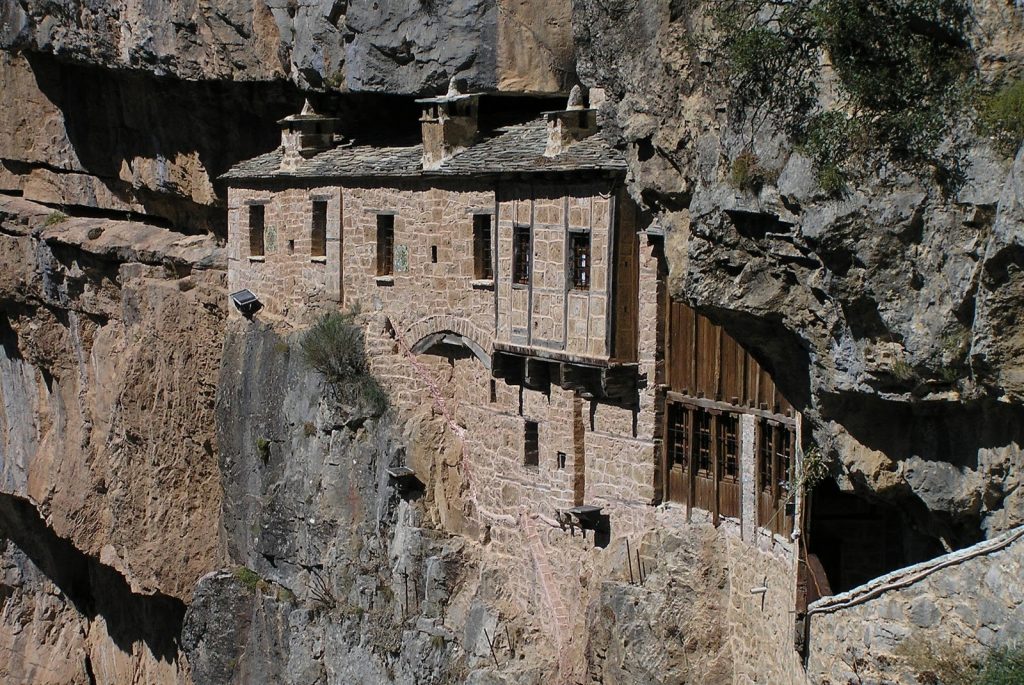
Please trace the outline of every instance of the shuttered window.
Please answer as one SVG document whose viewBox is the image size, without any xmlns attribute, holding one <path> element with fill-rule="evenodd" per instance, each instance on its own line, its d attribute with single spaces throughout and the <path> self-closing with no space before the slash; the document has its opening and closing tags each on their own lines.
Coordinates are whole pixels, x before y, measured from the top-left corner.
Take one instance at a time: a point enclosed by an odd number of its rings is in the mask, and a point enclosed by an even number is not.
<svg viewBox="0 0 1024 685">
<path fill-rule="evenodd" d="M 377 255 L 377 276 L 383 276 L 392 275 L 394 270 L 394 215 L 377 215 L 377 237 L 376 249 Z"/>
<path fill-rule="evenodd" d="M 311 237 L 311 249 L 310 253 L 311 257 L 326 257 L 326 251 L 327 208 L 327 201 L 316 200 L 312 202 Z"/>
<path fill-rule="evenodd" d="M 264 256 L 265 252 L 265 206 L 261 204 L 249 206 L 249 252 L 250 256 Z"/>
<path fill-rule="evenodd" d="M 492 257 L 491 217 L 487 215 L 475 215 L 473 229 L 474 263 L 474 278 L 480 280 L 488 280 L 493 279 Z"/>
<path fill-rule="evenodd" d="M 513 270 L 512 279 L 514 284 L 529 285 L 531 272 L 531 245 L 530 226 L 515 226 L 513 237 Z"/>
</svg>

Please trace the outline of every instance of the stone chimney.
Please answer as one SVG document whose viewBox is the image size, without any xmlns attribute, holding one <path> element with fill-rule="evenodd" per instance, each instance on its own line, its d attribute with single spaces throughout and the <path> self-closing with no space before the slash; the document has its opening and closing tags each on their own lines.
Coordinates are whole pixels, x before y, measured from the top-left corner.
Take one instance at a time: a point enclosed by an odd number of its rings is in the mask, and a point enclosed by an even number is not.
<svg viewBox="0 0 1024 685">
<path fill-rule="evenodd" d="M 423 106 L 421 121 L 423 149 L 422 164 L 424 170 L 438 169 L 448 159 L 473 143 L 478 133 L 478 120 L 479 94 L 465 94 L 461 92 L 460 83 L 453 77 L 446 95 L 434 98 L 420 99 L 415 101 Z"/>
<path fill-rule="evenodd" d="M 550 157 L 560 154 L 571 144 L 595 134 L 598 130 L 597 126 L 596 109 L 587 107 L 585 101 L 581 87 L 577 84 L 571 90 L 565 110 L 547 112 L 543 113 L 547 123 L 547 142 L 544 155 Z"/>
<path fill-rule="evenodd" d="M 288 116 L 278 122 L 281 127 L 281 141 L 283 152 L 281 170 L 294 170 L 300 162 L 332 147 L 334 130 L 338 120 L 318 114 L 314 110 L 310 102 L 307 99 L 300 114 Z"/>
</svg>

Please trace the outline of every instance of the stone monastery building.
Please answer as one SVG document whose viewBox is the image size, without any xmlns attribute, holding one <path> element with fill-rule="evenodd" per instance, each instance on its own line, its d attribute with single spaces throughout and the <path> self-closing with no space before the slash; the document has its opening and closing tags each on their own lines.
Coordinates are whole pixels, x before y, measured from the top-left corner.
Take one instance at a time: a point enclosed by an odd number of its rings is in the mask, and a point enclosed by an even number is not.
<svg viewBox="0 0 1024 685">
<path fill-rule="evenodd" d="M 224 176 L 229 186 L 229 285 L 232 292 L 250 290 L 264 307 L 259 315 L 309 323 L 309 312 L 359 310 L 371 364 L 399 412 L 433 404 L 464 443 L 461 477 L 469 482 L 461 511 L 450 512 L 487 531 L 488 540 L 513 543 L 529 533 L 530 518 L 593 531 L 588 547 L 652 526 L 656 516 L 728 523 L 748 541 L 775 533 L 775 547 L 782 550 L 790 611 L 794 595 L 796 558 L 790 546 L 796 508 L 790 489 L 799 452 L 799 417 L 776 389 L 770 374 L 723 329 L 667 295 L 663 234 L 645 219 L 625 190 L 626 161 L 598 129 L 596 114 L 575 89 L 565 110 L 544 113 L 540 119 L 483 133 L 478 130 L 479 95 L 461 93 L 453 86 L 446 96 L 421 100 L 422 143 L 405 147 L 376 147 L 335 141 L 334 121 L 311 110 L 282 120 L 282 145 L 277 150 L 238 165 Z M 436 486 L 420 464 L 409 463 L 428 489 Z"/>
</svg>

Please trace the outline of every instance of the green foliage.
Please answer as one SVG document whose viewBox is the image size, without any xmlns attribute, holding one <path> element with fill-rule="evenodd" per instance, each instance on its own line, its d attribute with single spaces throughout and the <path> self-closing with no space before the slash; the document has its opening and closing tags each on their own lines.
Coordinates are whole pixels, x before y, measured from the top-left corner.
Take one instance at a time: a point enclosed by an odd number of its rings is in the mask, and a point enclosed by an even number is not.
<svg viewBox="0 0 1024 685">
<path fill-rule="evenodd" d="M 761 166 L 758 156 L 749 151 L 744 151 L 733 160 L 730 180 L 733 187 L 744 191 L 757 192 L 767 183 L 773 183 L 777 181 L 778 173 Z"/>
<path fill-rule="evenodd" d="M 797 126 L 812 108 L 818 95 L 814 76 L 818 69 L 818 49 L 813 34 L 809 0 L 794 0 L 785 4 L 768 0 L 712 0 L 708 3 L 710 16 L 716 27 L 716 38 L 704 37 L 712 52 L 724 56 L 725 71 L 721 76 L 731 90 L 732 116 L 735 121 L 742 121 L 748 116 L 756 122 L 767 116 L 774 116 L 787 126 Z"/>
<path fill-rule="evenodd" d="M 983 99 L 979 114 L 979 122 L 982 132 L 992 138 L 998 150 L 1008 156 L 1014 155 L 1024 139 L 1024 78 L 1005 86 L 996 92 Z"/>
<path fill-rule="evenodd" d="M 1019 685 L 1024 682 L 1024 646 L 1018 645 L 1011 648 L 1001 648 L 989 653 L 981 665 L 981 669 L 976 682 L 977 685 Z"/>
<path fill-rule="evenodd" d="M 965 650 L 953 644 L 938 645 L 916 633 L 898 645 L 895 652 L 915 673 L 917 682 L 929 685 L 1019 685 L 1024 682 L 1024 647 L 1020 646 L 998 648 L 988 652 L 980 659 L 974 658 Z"/>
<path fill-rule="evenodd" d="M 897 360 L 892 365 L 890 371 L 891 375 L 898 381 L 906 383 L 918 379 L 918 375 L 914 367 L 904 360 Z"/>
<path fill-rule="evenodd" d="M 322 374 L 339 396 L 349 399 L 359 398 L 377 414 L 383 413 L 387 406 L 387 395 L 370 372 L 365 352 L 362 330 L 355 320 L 355 313 L 332 313 L 324 316 L 306 333 L 300 344 L 303 357 L 308 365 Z"/>
<path fill-rule="evenodd" d="M 802 475 L 801 476 L 801 485 L 804 491 L 810 491 L 819 483 L 824 480 L 830 475 L 830 471 L 828 461 L 825 456 L 817 446 L 813 446 L 804 452 L 801 464 Z"/>
<path fill-rule="evenodd" d="M 307 364 L 319 372 L 332 384 L 340 384 L 350 379 L 364 374 L 368 372 L 361 329 L 354 323 L 352 315 L 338 313 L 324 315 L 306 334 L 300 344 L 303 356 Z"/>
<path fill-rule="evenodd" d="M 62 212 L 58 211 L 54 211 L 49 214 L 45 220 L 44 225 L 48 227 L 59 224 L 63 222 L 68 219 L 68 216 Z"/>
<path fill-rule="evenodd" d="M 795 0 L 780 3 L 774 0 L 712 0 L 710 13 L 718 34 L 717 53 L 724 56 L 734 122 L 750 118 L 753 126 L 769 118 L 795 137 L 815 162 L 820 186 L 829 194 L 843 191 L 857 161 L 863 169 L 873 158 L 885 157 L 933 174 L 937 180 L 952 184 L 959 178 L 957 153 L 936 152 L 966 109 L 974 72 L 974 54 L 967 36 L 970 9 L 966 0 Z M 821 110 L 817 101 L 821 54 L 827 54 L 837 78 L 839 102 L 831 109 Z"/>
<path fill-rule="evenodd" d="M 819 186 L 827 195 L 840 195 L 846 190 L 847 186 L 845 175 L 839 165 L 835 164 L 828 164 L 819 168 L 817 176 Z"/>
<path fill-rule="evenodd" d="M 233 576 L 249 589 L 254 591 L 258 588 L 260 584 L 264 582 L 262 578 L 253 570 L 243 566 L 234 569 Z"/>
<path fill-rule="evenodd" d="M 261 458 L 264 464 L 268 463 L 270 456 L 270 441 L 262 437 L 258 437 L 256 440 L 256 445 L 257 451 Z"/>
<path fill-rule="evenodd" d="M 966 0 L 822 0 L 812 10 L 814 25 L 845 91 L 855 108 L 876 113 L 918 113 L 941 109 L 952 92 L 972 70 L 972 55 L 966 34 L 970 11 Z"/>
</svg>

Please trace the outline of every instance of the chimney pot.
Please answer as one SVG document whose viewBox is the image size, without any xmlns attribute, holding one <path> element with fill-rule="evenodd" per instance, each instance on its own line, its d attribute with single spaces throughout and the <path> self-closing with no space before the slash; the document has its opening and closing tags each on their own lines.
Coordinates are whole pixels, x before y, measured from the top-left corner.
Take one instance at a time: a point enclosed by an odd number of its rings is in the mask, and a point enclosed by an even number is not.
<svg viewBox="0 0 1024 685">
<path fill-rule="evenodd" d="M 423 107 L 421 118 L 422 141 L 423 145 L 422 165 L 425 170 L 438 169 L 447 160 L 473 143 L 478 133 L 478 120 L 479 94 L 467 94 L 463 92 L 464 84 L 461 79 L 451 78 L 447 93 L 443 96 L 417 100 Z"/>
</svg>

